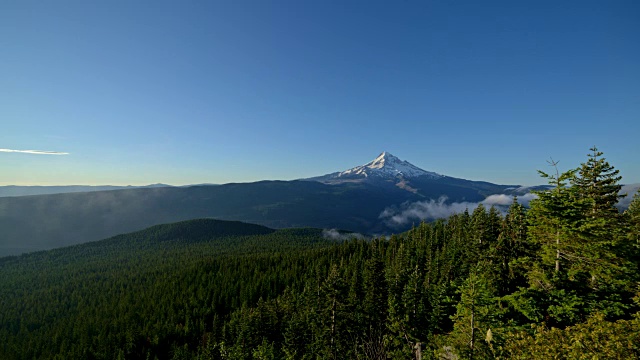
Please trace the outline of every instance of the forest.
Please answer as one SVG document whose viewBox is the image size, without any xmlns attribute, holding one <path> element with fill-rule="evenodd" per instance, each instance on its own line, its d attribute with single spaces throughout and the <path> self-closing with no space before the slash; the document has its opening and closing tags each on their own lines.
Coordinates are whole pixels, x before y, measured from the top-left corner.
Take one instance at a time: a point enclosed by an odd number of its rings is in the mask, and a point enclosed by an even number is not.
<svg viewBox="0 0 640 360">
<path fill-rule="evenodd" d="M 473 359 L 640 359 L 640 194 L 635 194 L 627 211 L 617 210 L 621 176 L 594 146 L 584 163 L 568 171 L 539 172 L 553 187 L 539 192 L 527 209 L 515 200 L 506 212 L 482 206 L 430 223 L 421 223 L 404 233 L 370 239 L 351 238 L 343 231 L 344 241 L 327 238 L 321 229 L 274 229 L 238 222 L 203 219 L 162 225 L 96 242 L 0 259 L 0 359 Z"/>
</svg>

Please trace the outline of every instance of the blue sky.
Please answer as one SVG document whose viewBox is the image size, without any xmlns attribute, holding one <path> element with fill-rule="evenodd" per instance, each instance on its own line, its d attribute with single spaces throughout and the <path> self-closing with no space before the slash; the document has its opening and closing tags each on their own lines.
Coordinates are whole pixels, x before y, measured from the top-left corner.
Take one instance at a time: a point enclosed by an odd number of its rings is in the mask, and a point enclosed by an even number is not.
<svg viewBox="0 0 640 360">
<path fill-rule="evenodd" d="M 539 184 L 536 169 L 544 169 L 551 155 L 566 170 L 585 162 L 589 147 L 596 144 L 623 176 L 624 183 L 640 182 L 640 2 L 636 1 L 205 1 L 4 1 L 0 2 L 0 149 L 59 151 L 67 155 L 0 152 L 0 185 L 102 184 L 137 185 L 161 182 L 173 184 L 244 182 L 265 179 L 296 179 L 342 170 L 368 162 L 385 150 L 422 168 L 447 175 L 506 184 Z"/>
</svg>

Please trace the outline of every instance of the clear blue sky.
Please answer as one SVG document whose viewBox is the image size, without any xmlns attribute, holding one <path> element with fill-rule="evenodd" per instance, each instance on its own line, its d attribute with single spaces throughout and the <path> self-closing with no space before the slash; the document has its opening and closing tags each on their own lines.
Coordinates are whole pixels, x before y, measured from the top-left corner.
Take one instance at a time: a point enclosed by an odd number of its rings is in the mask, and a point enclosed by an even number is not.
<svg viewBox="0 0 640 360">
<path fill-rule="evenodd" d="M 45 1 L 5 0 L 0 3 L 0 149 L 58 151 L 69 155 L 47 155 L 0 151 L 0 185 L 198 183 L 218 183 L 310 177 L 361 165 L 385 150 L 424 169 L 456 177 L 500 183 L 527 185 L 541 183 L 536 173 L 551 155 L 565 170 L 585 161 L 589 146 L 597 145 L 624 177 L 624 183 L 640 182 L 640 1 L 325 1 L 238 1 Z"/>
</svg>

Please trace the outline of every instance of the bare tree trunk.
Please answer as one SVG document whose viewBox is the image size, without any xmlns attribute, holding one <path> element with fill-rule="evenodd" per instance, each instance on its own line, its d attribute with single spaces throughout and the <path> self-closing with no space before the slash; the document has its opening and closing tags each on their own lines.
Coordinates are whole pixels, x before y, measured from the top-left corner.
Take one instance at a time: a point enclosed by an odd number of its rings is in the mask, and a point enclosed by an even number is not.
<svg viewBox="0 0 640 360">
<path fill-rule="evenodd" d="M 417 342 L 414 347 L 416 355 L 416 360 L 422 360 L 422 344 L 421 342 Z"/>
</svg>

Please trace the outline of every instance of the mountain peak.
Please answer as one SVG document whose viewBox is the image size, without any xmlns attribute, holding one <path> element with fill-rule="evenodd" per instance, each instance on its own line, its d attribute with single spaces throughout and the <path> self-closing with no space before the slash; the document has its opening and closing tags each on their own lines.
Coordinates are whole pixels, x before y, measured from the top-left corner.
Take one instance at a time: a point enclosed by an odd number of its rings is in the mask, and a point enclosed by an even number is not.
<svg viewBox="0 0 640 360">
<path fill-rule="evenodd" d="M 402 161 L 397 157 L 388 152 L 384 151 L 375 159 L 371 162 L 365 165 L 365 166 L 369 166 L 371 168 L 382 168 L 388 165 L 391 166 L 395 163 L 402 163 Z"/>
<path fill-rule="evenodd" d="M 364 165 L 358 166 L 344 171 L 326 175 L 315 179 L 318 180 L 328 182 L 354 181 L 374 178 L 381 179 L 392 179 L 396 180 L 423 176 L 427 176 L 434 179 L 442 177 L 442 175 L 432 172 L 426 171 L 385 151 L 383 151 L 380 155 L 370 162 Z"/>
</svg>

